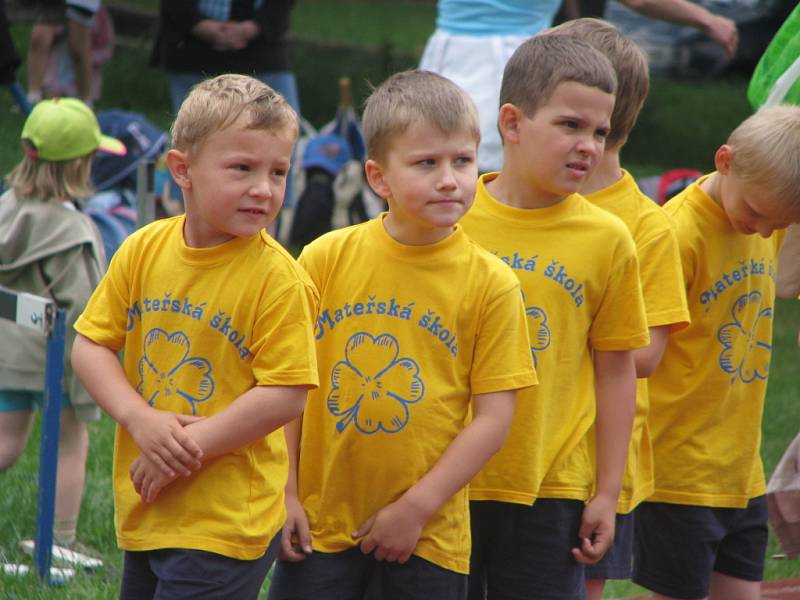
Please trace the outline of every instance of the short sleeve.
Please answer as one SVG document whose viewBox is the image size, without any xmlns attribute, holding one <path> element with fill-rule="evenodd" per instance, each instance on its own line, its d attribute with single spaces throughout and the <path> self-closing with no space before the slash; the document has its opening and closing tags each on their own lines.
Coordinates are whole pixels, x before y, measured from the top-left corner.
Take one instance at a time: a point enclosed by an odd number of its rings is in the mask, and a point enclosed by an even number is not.
<svg viewBox="0 0 800 600">
<path fill-rule="evenodd" d="M 618 351 L 631 350 L 645 346 L 650 342 L 648 332 L 638 264 L 632 239 L 621 238 L 618 242 L 609 275 L 598 307 L 593 317 L 588 339 L 593 349 L 605 351 Z"/>
<path fill-rule="evenodd" d="M 517 283 L 496 296 L 484 306 L 480 316 L 475 344 L 471 375 L 471 387 L 473 395 L 508 390 L 520 389 L 537 384 L 538 380 L 534 369 L 524 305 L 520 287 Z"/>
<path fill-rule="evenodd" d="M 669 227 L 661 230 L 637 247 L 642 290 L 647 318 L 648 327 L 671 325 L 681 328 L 688 325 L 690 318 L 686 300 L 678 242 L 673 229 Z"/>
<path fill-rule="evenodd" d="M 260 310 L 254 326 L 252 350 L 254 355 L 252 365 L 253 372 L 258 385 L 305 385 L 317 387 L 319 383 L 317 368 L 313 330 L 314 312 L 317 302 L 315 289 L 311 285 L 296 281 L 282 291 L 270 296 L 264 308 Z"/>
</svg>

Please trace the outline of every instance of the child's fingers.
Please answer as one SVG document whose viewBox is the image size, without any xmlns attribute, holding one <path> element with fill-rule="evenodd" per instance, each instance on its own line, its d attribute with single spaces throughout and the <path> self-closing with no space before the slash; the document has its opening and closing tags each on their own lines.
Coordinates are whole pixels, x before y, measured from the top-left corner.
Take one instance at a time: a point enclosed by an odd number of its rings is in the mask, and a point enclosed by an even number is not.
<svg viewBox="0 0 800 600">
<path fill-rule="evenodd" d="M 352 538 L 360 538 L 365 536 L 371 530 L 376 518 L 376 515 L 373 515 L 354 532 L 352 534 Z"/>
<path fill-rule="evenodd" d="M 299 562 L 305 558 L 305 554 L 297 550 L 291 540 L 291 536 L 285 531 L 281 541 L 279 555 L 280 560 L 287 560 L 291 562 Z"/>
<path fill-rule="evenodd" d="M 192 473 L 173 453 L 174 449 L 181 448 L 174 442 L 172 447 L 162 446 L 156 449 L 150 458 L 159 468 L 163 472 L 169 477 L 174 477 L 176 472 L 188 477 Z"/>
<path fill-rule="evenodd" d="M 300 547 L 304 554 L 312 554 L 312 537 L 307 519 L 303 518 L 302 519 L 298 519 L 295 525 L 295 534 Z"/>
<path fill-rule="evenodd" d="M 590 565 L 596 564 L 602 557 L 606 551 L 600 549 L 597 544 L 593 544 L 590 538 L 586 537 L 582 537 L 580 546 L 572 549 L 573 558 L 581 564 Z"/>
<path fill-rule="evenodd" d="M 192 437 L 186 432 L 180 429 L 173 432 L 173 437 L 181 446 L 181 447 L 195 458 L 200 459 L 203 454 L 202 450 Z M 188 425 L 204 418 L 187 415 L 176 415 L 179 423 L 183 426 Z"/>
</svg>

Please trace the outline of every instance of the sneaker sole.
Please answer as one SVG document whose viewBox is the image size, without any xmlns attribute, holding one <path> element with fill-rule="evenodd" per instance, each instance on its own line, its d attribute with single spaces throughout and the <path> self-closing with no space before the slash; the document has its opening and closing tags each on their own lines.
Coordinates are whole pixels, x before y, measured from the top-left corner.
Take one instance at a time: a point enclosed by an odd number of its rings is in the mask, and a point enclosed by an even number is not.
<svg viewBox="0 0 800 600">
<path fill-rule="evenodd" d="M 52 558 L 59 563 L 91 570 L 99 568 L 103 566 L 102 560 L 56 545 L 52 545 Z M 35 542 L 32 540 L 24 540 L 18 543 L 20 550 L 29 556 L 33 556 L 35 551 Z"/>
</svg>

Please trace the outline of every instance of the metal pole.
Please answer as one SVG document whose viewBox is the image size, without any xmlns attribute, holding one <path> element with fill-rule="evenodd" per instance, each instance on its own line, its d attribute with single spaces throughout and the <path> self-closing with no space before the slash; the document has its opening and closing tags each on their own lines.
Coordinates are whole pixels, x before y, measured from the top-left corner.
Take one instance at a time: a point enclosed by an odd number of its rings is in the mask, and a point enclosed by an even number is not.
<svg viewBox="0 0 800 600">
<path fill-rule="evenodd" d="M 35 564 L 38 575 L 45 583 L 50 583 L 50 571 L 52 551 L 54 516 L 62 391 L 66 311 L 58 308 L 54 325 L 48 336 L 45 375 L 44 403 L 40 452 L 39 486 L 37 514 L 37 527 L 35 543 Z"/>
</svg>

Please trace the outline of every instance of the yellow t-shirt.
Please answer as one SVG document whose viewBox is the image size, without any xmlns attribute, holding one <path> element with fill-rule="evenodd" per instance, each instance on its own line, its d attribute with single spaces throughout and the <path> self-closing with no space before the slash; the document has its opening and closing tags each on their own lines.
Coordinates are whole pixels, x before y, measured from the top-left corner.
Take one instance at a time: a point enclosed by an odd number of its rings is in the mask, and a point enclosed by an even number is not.
<svg viewBox="0 0 800 600">
<path fill-rule="evenodd" d="M 303 420 L 299 472 L 299 494 L 309 519 L 315 550 L 331 552 L 344 550 L 358 543 L 350 535 L 374 513 L 394 501 L 434 466 L 450 443 L 464 428 L 472 395 L 527 387 L 536 384 L 518 281 L 506 266 L 476 245 L 458 226 L 448 238 L 429 246 L 409 246 L 398 243 L 386 233 L 381 217 L 357 226 L 329 233 L 307 246 L 299 259 L 320 291 L 320 305 L 316 325 L 317 350 L 321 387 L 310 394 Z M 426 524 L 414 553 L 444 568 L 461 573 L 469 572 L 470 528 L 466 487 L 451 497 Z"/>
<path fill-rule="evenodd" d="M 675 220 L 691 320 L 690 326 L 670 336 L 660 367 L 649 379 L 651 408 L 650 421 L 654 452 L 656 490 L 649 500 L 690 505 L 738 508 L 745 507 L 749 499 L 764 494 L 766 490 L 760 453 L 761 423 L 771 351 L 777 256 L 785 232 L 777 232 L 768 239 L 735 232 L 721 207 L 698 186 L 699 181 L 668 202 L 664 208 Z"/>
<path fill-rule="evenodd" d="M 311 281 L 290 256 L 266 234 L 234 240 L 213 248 L 199 249 L 186 246 L 182 235 L 184 216 L 158 221 L 131 235 L 114 256 L 107 272 L 75 326 L 80 334 L 116 352 L 124 349 L 123 368 L 132 386 L 156 409 L 208 417 L 226 408 L 243 393 L 257 385 L 270 386 L 316 385 L 318 381 L 313 341 L 313 312 L 316 294 Z M 154 504 L 142 504 L 129 479 L 129 466 L 141 453 L 126 430 L 117 426 L 113 473 L 118 544 L 124 550 L 147 550 L 171 547 L 198 549 L 240 559 L 259 558 L 285 520 L 284 489 L 289 469 L 283 430 L 210 461 L 189 478 L 179 478 L 163 489 Z"/>
<path fill-rule="evenodd" d="M 587 200 L 617 216 L 626 224 L 634 239 L 639 263 L 639 269 L 648 327 L 672 325 L 675 330 L 687 326 L 689 319 L 677 241 L 671 219 L 662 208 L 641 192 L 630 174 L 624 169 L 622 179 L 604 189 L 586 196 Z M 629 513 L 654 491 L 654 475 L 651 438 L 647 418 L 649 407 L 647 379 L 637 379 L 636 411 L 623 484 L 616 512 Z"/>
<path fill-rule="evenodd" d="M 470 499 L 532 504 L 537 497 L 587 500 L 594 483 L 594 464 L 585 439 L 595 417 L 594 375 L 591 350 L 631 350 L 646 345 L 649 339 L 633 241 L 623 222 L 576 194 L 551 207 L 529 210 L 510 207 L 493 198 L 484 185 L 497 175 L 488 173 L 479 180 L 475 204 L 463 220 L 463 228 L 475 240 L 510 265 L 522 284 L 531 343 L 540 385 L 520 392 L 511 432 L 505 445 L 470 484 Z"/>
</svg>

